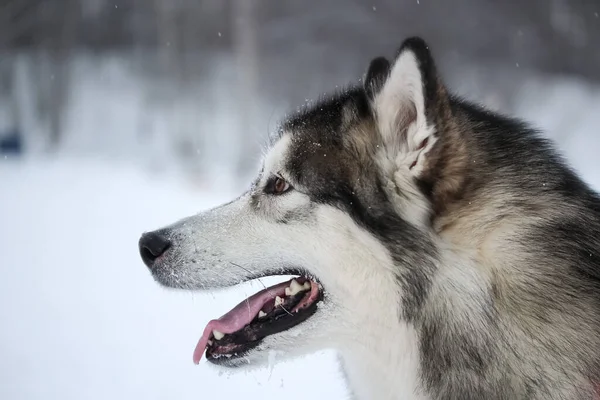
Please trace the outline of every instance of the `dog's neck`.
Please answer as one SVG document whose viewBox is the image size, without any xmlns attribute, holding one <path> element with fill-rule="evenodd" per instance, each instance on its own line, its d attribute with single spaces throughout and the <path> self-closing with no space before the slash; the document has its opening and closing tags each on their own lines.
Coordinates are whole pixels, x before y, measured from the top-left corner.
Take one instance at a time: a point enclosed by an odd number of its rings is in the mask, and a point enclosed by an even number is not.
<svg viewBox="0 0 600 400">
<path fill-rule="evenodd" d="M 335 340 L 332 344 L 340 355 L 340 360 L 350 389 L 356 400 L 385 399 L 427 399 L 419 388 L 420 356 L 418 335 L 413 325 L 401 319 L 401 302 L 398 295 L 397 278 L 388 272 L 397 269 L 385 249 L 375 248 L 369 256 L 383 255 L 376 259 L 366 257 L 362 260 L 350 260 L 346 278 L 351 279 L 346 287 L 331 292 L 345 294 L 340 298 L 330 296 L 329 301 L 336 305 L 334 314 L 329 317 L 334 321 L 338 321 L 331 336 Z M 370 271 L 363 274 L 351 273 L 357 271 Z M 369 269 L 364 267 L 371 264 L 378 264 Z M 336 280 L 331 278 L 331 285 L 335 284 Z M 362 268 L 354 268 L 358 263 Z"/>
<path fill-rule="evenodd" d="M 390 399 L 427 399 L 419 387 L 418 371 L 419 361 L 418 339 L 415 331 L 411 326 L 404 324 L 390 329 L 386 326 L 368 325 L 352 339 L 342 343 L 340 349 L 340 361 L 354 399 L 358 400 L 377 399 L 383 400 Z"/>
</svg>

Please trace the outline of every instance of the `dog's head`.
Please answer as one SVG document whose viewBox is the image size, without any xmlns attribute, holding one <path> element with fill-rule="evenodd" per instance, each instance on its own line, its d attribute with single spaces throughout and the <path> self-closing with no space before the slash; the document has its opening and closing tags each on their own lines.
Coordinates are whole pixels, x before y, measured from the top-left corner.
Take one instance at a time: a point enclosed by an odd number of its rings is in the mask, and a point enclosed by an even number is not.
<svg viewBox="0 0 600 400">
<path fill-rule="evenodd" d="M 445 137 L 453 132 L 448 95 L 438 76 L 427 45 L 419 38 L 405 40 L 392 63 L 383 58 L 374 59 L 369 66 L 362 85 L 325 98 L 283 122 L 278 130 L 250 189 L 233 201 L 142 236 L 139 244 L 142 258 L 158 282 L 165 286 L 193 290 L 207 290 L 235 285 L 243 281 L 274 275 L 293 275 L 297 278 L 259 292 L 222 317 L 209 323 L 196 349 L 195 362 L 205 353 L 210 362 L 232 366 L 266 360 L 271 350 L 293 355 L 308 352 L 320 347 L 341 346 L 377 335 L 367 329 L 389 329 L 402 320 L 410 320 L 417 313 L 428 285 L 435 251 L 431 241 L 430 225 L 432 214 L 438 212 L 443 199 L 460 189 L 461 184 L 450 171 L 461 162 L 456 156 L 449 163 L 446 154 L 460 154 Z M 447 177 L 439 174 L 439 164 L 444 164 Z"/>
</svg>

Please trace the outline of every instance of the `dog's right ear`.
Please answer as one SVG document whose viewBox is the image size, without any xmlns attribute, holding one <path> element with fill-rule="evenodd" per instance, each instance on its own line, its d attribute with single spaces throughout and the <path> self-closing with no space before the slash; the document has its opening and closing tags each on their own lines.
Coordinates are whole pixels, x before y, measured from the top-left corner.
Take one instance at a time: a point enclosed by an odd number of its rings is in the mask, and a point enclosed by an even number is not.
<svg viewBox="0 0 600 400">
<path fill-rule="evenodd" d="M 441 212 L 452 199 L 460 197 L 465 181 L 465 172 L 469 159 L 465 143 L 456 127 L 450 104 L 450 97 L 446 88 L 438 74 L 428 45 L 421 38 L 413 37 L 403 42 L 394 61 L 390 64 L 383 58 L 376 58 L 370 64 L 364 79 L 364 90 L 376 126 L 377 146 L 383 157 L 386 172 L 395 179 L 404 179 L 412 176 L 423 192 L 431 201 L 436 212 Z"/>
</svg>

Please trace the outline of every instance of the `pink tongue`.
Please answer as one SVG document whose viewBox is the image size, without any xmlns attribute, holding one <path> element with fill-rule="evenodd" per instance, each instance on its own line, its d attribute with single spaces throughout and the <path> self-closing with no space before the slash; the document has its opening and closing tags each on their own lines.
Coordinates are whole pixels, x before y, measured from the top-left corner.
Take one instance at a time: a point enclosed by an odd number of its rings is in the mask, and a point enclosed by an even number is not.
<svg viewBox="0 0 600 400">
<path fill-rule="evenodd" d="M 225 334 L 234 333 L 250 323 L 266 303 L 278 296 L 284 296 L 286 287 L 290 285 L 291 280 L 267 288 L 257 293 L 241 302 L 230 311 L 218 319 L 209 321 L 195 349 L 193 356 L 194 363 L 198 364 L 201 359 L 213 330 L 217 330 Z"/>
</svg>

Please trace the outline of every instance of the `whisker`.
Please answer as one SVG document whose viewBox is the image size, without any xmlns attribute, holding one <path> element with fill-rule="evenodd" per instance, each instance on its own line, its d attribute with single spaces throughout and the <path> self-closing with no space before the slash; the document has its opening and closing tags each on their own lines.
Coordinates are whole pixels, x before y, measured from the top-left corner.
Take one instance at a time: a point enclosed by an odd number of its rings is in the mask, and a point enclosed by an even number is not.
<svg viewBox="0 0 600 400">
<path fill-rule="evenodd" d="M 294 315 L 290 313 L 292 312 L 290 312 L 284 307 L 282 306 L 284 305 L 280 305 L 281 308 L 287 313 L 291 316 L 292 316 Z"/>
<path fill-rule="evenodd" d="M 248 310 L 248 314 L 251 318 L 252 317 L 248 297 L 246 297 L 246 301 Z M 251 272 L 245 268 L 235 263 L 231 262 L 230 262 L 231 264 L 240 268 L 244 270 L 250 274 L 251 276 Z M 262 284 L 265 289 L 267 289 L 267 288 L 262 281 L 261 282 L 259 277 L 258 281 Z"/>
<path fill-rule="evenodd" d="M 252 275 L 252 272 L 240 265 L 230 261 L 230 264 L 240 268 L 245 271 L 249 273 L 248 274 Z M 264 288 L 264 289 L 268 290 L 271 295 L 273 294 L 264 284 L 259 277 L 258 280 Z M 293 314 L 286 309 L 283 305 L 279 306 L 287 313 L 291 316 L 293 316 Z M 246 301 L 248 305 L 248 310 L 250 316 L 250 308 L 248 298 L 246 298 Z"/>
<path fill-rule="evenodd" d="M 230 262 L 230 264 L 231 264 L 242 269 L 248 273 L 250 275 L 252 275 L 252 272 L 246 268 L 245 268 L 242 266 L 233 262 Z M 258 280 L 265 289 L 267 289 L 266 285 L 261 281 L 261 278 L 258 278 Z"/>
</svg>

